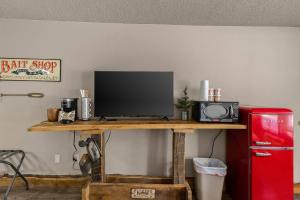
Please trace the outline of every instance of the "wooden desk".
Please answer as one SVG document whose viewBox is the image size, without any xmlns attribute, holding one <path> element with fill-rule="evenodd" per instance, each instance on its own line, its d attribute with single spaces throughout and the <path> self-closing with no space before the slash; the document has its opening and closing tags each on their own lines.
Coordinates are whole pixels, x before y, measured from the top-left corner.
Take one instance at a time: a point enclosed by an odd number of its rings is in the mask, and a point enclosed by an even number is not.
<svg viewBox="0 0 300 200">
<path fill-rule="evenodd" d="M 238 124 L 207 123 L 200 123 L 193 121 L 169 120 L 119 120 L 115 121 L 77 121 L 71 124 L 65 125 L 55 122 L 42 122 L 29 128 L 28 132 L 44 132 L 79 131 L 83 134 L 88 134 L 97 140 L 102 152 L 102 155 L 99 161 L 99 164 L 93 167 L 92 172 L 92 181 L 97 182 L 104 183 L 106 182 L 105 167 L 105 149 L 104 132 L 107 130 L 130 130 L 134 129 L 169 130 L 173 130 L 173 184 L 185 184 L 185 134 L 194 132 L 194 130 L 201 129 L 247 129 L 246 125 Z M 92 186 L 87 190 L 91 190 Z"/>
</svg>

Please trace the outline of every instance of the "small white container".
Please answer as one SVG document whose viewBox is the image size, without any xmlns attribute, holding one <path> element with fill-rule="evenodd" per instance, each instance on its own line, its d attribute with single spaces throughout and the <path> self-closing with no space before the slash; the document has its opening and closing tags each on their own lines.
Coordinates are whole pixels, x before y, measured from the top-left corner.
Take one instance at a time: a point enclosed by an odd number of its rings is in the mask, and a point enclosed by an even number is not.
<svg viewBox="0 0 300 200">
<path fill-rule="evenodd" d="M 200 83 L 200 101 L 206 101 L 210 100 L 208 99 L 209 93 L 208 95 L 209 89 L 209 80 L 202 80 Z"/>
</svg>

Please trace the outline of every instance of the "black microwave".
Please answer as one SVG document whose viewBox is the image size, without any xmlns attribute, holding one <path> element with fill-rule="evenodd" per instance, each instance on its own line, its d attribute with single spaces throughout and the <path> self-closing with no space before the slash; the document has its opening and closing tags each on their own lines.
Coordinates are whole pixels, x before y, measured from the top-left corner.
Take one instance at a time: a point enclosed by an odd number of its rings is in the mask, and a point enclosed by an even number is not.
<svg viewBox="0 0 300 200">
<path fill-rule="evenodd" d="M 238 122 L 239 118 L 239 103 L 237 102 L 220 102 L 200 101 L 195 101 L 194 104 L 192 111 L 192 115 L 193 119 L 199 122 L 224 122 L 233 123 Z"/>
</svg>

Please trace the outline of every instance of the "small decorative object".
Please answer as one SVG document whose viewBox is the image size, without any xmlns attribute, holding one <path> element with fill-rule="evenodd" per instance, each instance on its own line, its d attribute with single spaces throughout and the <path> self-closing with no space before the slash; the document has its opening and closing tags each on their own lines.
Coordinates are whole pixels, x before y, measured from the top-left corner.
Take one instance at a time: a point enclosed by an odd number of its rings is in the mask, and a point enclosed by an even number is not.
<svg viewBox="0 0 300 200">
<path fill-rule="evenodd" d="M 82 99 L 83 98 L 89 97 L 89 91 L 85 89 L 80 89 L 80 93 Z"/>
<path fill-rule="evenodd" d="M 8 93 L 10 94 L 4 93 L 0 93 L 0 97 L 15 97 L 24 96 L 32 98 L 40 98 L 44 97 L 44 94 L 42 93 L 36 93 L 20 94 L 14 94 Z"/>
<path fill-rule="evenodd" d="M 208 101 L 214 101 L 214 88 L 210 88 L 208 92 Z"/>
<path fill-rule="evenodd" d="M 59 108 L 50 108 L 48 109 L 47 110 L 47 118 L 49 122 L 57 122 L 58 120 L 58 118 L 60 110 Z"/>
<path fill-rule="evenodd" d="M 34 93 L 22 94 L 6 93 L 0 93 L 0 103 L 2 103 L 2 98 L 5 97 L 24 97 L 22 96 L 33 98 L 43 98 L 44 96 L 44 94 L 42 93 Z"/>
<path fill-rule="evenodd" d="M 209 80 L 202 80 L 200 83 L 200 101 L 208 101 L 208 99 L 209 93 L 208 95 L 209 89 Z"/>
<path fill-rule="evenodd" d="M 181 119 L 184 120 L 189 120 L 189 111 L 191 107 L 192 107 L 194 103 L 193 101 L 189 99 L 188 94 L 188 89 L 186 86 L 183 92 L 184 96 L 178 99 L 177 102 L 176 106 L 177 108 L 182 110 L 181 115 Z"/>
<path fill-rule="evenodd" d="M 3 81 L 40 81 L 61 82 L 61 59 L 40 59 L 18 58 L 0 58 L 0 80 Z"/>
<path fill-rule="evenodd" d="M 214 101 L 217 102 L 221 101 L 221 89 L 219 88 L 215 88 L 214 91 Z"/>
</svg>

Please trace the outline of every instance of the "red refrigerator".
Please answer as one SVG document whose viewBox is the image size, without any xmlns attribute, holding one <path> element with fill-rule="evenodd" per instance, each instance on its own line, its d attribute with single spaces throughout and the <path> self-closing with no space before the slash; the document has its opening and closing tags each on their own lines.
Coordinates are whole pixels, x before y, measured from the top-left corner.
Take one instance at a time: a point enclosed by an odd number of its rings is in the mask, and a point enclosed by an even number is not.
<svg viewBox="0 0 300 200">
<path fill-rule="evenodd" d="M 248 128 L 245 130 L 232 130 L 227 133 L 227 157 L 228 173 L 226 179 L 226 189 L 233 200 L 293 200 L 293 114 L 291 110 L 282 108 L 268 108 L 240 107 L 240 116 L 242 123 L 246 124 Z"/>
</svg>

